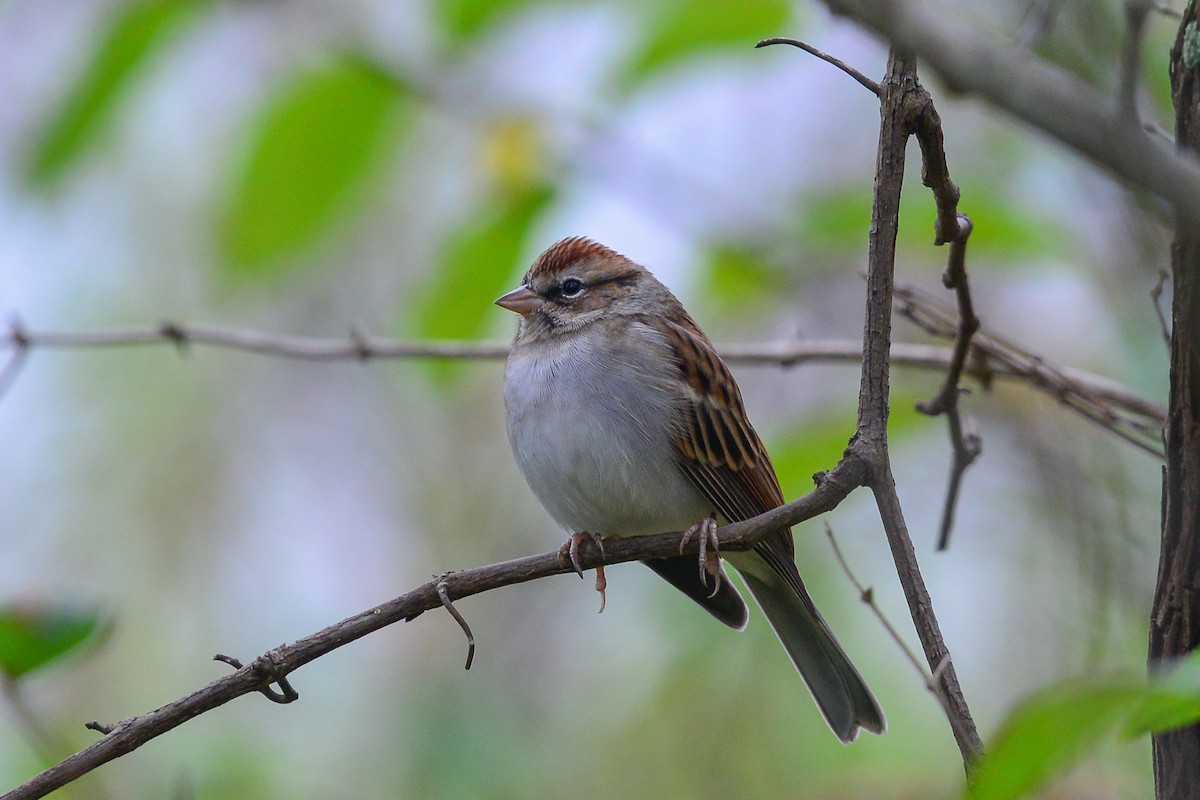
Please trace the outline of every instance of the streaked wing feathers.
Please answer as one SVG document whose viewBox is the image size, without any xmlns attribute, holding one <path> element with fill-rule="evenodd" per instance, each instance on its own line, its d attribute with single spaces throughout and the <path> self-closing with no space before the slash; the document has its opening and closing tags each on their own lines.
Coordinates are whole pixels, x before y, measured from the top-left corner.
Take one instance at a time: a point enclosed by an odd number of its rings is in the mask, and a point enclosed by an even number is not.
<svg viewBox="0 0 1200 800">
<path fill-rule="evenodd" d="M 688 317 L 684 323 L 662 320 L 656 327 L 662 332 L 673 351 L 690 399 L 685 422 L 676 441 L 684 470 L 718 512 L 729 521 L 745 520 L 783 504 L 784 498 L 765 447 L 747 418 L 740 391 L 730 372 L 709 341 Z M 778 552 L 790 560 L 793 550 L 790 531 L 768 538 L 759 548 Z"/>
</svg>

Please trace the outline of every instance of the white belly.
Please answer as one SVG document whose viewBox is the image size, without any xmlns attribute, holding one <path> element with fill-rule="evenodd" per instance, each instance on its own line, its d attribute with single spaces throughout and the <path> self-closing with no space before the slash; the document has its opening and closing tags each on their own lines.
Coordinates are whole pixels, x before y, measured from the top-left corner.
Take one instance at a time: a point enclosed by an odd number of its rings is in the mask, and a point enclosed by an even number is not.
<svg viewBox="0 0 1200 800">
<path fill-rule="evenodd" d="M 508 432 L 516 461 L 535 495 L 555 520 L 569 530 L 618 537 L 684 529 L 713 510 L 677 464 L 673 430 L 661 421 L 677 418 L 676 399 L 662 370 L 644 366 L 644 358 L 656 347 L 665 355 L 666 346 L 652 330 L 635 324 L 623 342 L 596 353 L 581 347 L 578 335 L 545 349 L 539 358 L 522 349 L 510 356 L 505 373 L 505 401 L 509 411 Z"/>
</svg>

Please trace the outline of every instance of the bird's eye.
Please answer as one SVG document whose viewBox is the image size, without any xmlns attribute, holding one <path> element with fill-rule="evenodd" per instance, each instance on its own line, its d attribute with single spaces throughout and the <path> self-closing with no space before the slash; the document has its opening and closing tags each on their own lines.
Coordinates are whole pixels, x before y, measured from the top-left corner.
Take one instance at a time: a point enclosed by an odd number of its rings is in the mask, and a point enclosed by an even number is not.
<svg viewBox="0 0 1200 800">
<path fill-rule="evenodd" d="M 568 278 L 560 284 L 560 292 L 562 297 L 567 298 L 573 298 L 579 296 L 582 292 L 584 288 L 584 284 L 581 280 L 574 278 Z"/>
</svg>

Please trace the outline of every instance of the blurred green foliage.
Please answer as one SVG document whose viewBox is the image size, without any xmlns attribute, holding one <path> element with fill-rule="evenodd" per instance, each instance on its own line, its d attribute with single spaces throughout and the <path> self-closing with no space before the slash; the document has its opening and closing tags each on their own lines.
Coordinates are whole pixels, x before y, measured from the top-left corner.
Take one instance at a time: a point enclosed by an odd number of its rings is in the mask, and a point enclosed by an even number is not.
<svg viewBox="0 0 1200 800">
<path fill-rule="evenodd" d="M 478 212 L 456 231 L 444 245 L 432 282 L 418 298 L 415 334 L 432 338 L 469 339 L 478 337 L 494 310 L 493 301 L 507 290 L 515 287 L 514 277 L 518 270 L 518 260 L 526 245 L 530 227 L 554 197 L 554 191 L 548 187 L 529 187 L 511 191 L 480 208 Z"/>
<path fill-rule="evenodd" d="M 752 3 L 730 3 L 723 0 L 668 0 L 644 6 L 654 10 L 645 41 L 634 57 L 625 66 L 623 82 L 626 86 L 635 85 L 657 71 L 688 56 L 721 48 L 730 48 L 749 56 L 757 40 L 781 33 L 790 16 L 790 4 L 781 0 L 762 0 Z"/>
<path fill-rule="evenodd" d="M 17 679 L 78 648 L 87 641 L 95 645 L 102 639 L 109 627 L 106 617 L 94 608 L 55 603 L 17 602 L 0 606 L 0 669 L 8 679 Z"/>
<path fill-rule="evenodd" d="M 950 776 L 928 776 L 928 743 L 902 722 L 888 735 L 844 749 L 828 735 L 760 618 L 743 639 L 762 639 L 757 650 L 740 641 L 728 648 L 732 635 L 674 596 L 645 612 L 661 615 L 662 635 L 653 643 L 654 675 L 642 679 L 610 681 L 622 694 L 609 709 L 590 692 L 591 685 L 559 686 L 543 691 L 551 680 L 535 673 L 560 667 L 599 683 L 614 673 L 579 668 L 559 641 L 511 671 L 538 677 L 537 691 L 525 697 L 498 690 L 511 675 L 486 681 L 475 668 L 469 689 L 442 672 L 397 702 L 406 718 L 407 730 L 396 735 L 394 720 L 347 734 L 362 736 L 366 746 L 392 747 L 396 736 L 412 739 L 401 760 L 387 761 L 381 772 L 395 771 L 388 779 L 420 788 L 419 796 L 527 796 L 543 792 L 547 775 L 553 775 L 563 795 L 577 789 L 579 763 L 583 763 L 609 784 L 594 790 L 595 796 L 780 796 L 807 779 L 828 782 L 812 792 L 829 796 L 880 796 L 872 780 L 896 797 L 905 791 L 894 787 L 910 779 L 917 785 L 911 796 L 930 796 L 929 783 L 942 779 L 952 787 L 957 767 L 951 755 L 937 761 Z M 416 286 L 399 304 L 406 314 L 401 324 L 407 333 L 425 338 L 468 339 L 480 337 L 499 316 L 491 301 L 513 285 L 522 268 L 521 258 L 536 247 L 530 238 L 586 170 L 573 171 L 582 151 L 561 153 L 541 138 L 542 127 L 585 131 L 578 138 L 594 145 L 599 131 L 630 109 L 623 107 L 597 123 L 591 103 L 579 119 L 543 120 L 538 114 L 560 113 L 558 108 L 517 109 L 511 120 L 496 122 L 493 109 L 480 116 L 475 108 L 448 108 L 459 98 L 432 79 L 419 95 L 402 78 L 367 55 L 376 46 L 369 35 L 327 43 L 290 66 L 258 111 L 240 124 L 244 157 L 230 168 L 228 192 L 218 200 L 217 223 L 213 226 L 221 276 L 235 283 L 291 276 L 292 267 L 351 223 L 376 195 L 372 193 L 388 175 L 388 158 L 422 119 L 421 112 L 434 107 L 482 139 L 492 159 L 482 167 L 483 179 L 463 183 L 482 188 L 444 226 L 432 225 L 438 255 L 410 284 L 380 280 L 372 286 Z M 813 280 L 836 280 L 846 264 L 862 262 L 870 222 L 871 194 L 869 183 L 865 180 L 804 185 L 791 222 L 740 239 L 737 230 L 704 231 L 709 243 L 693 276 L 721 314 L 740 314 L 751 322 L 800 305 Z M 975 796 L 987 798 L 1014 797 L 1042 785 L 1116 735 L 1134 736 L 1198 718 L 1196 683 L 1178 678 L 1147 686 L 1137 681 L 1103 684 L 1086 683 L 1052 689 L 1029 700 L 1014 713 L 998 735 L 981 770 Z M 154 58 L 197 17 L 196 10 L 228 12 L 223 24 L 237 26 L 240 15 L 271 14 L 252 4 L 219 5 L 206 0 L 158 0 L 113 5 L 90 60 L 34 143 L 27 178 L 35 186 L 53 186 L 97 143 L 136 82 L 146 76 Z M 685 66 L 689 58 L 711 54 L 754 56 L 753 43 L 761 37 L 796 33 L 798 10 L 782 0 L 738 4 L 709 0 L 669 0 L 657 4 L 623 4 L 634 24 L 601 88 L 615 82 L 625 101 L 672 68 Z M 141 404 L 115 402 L 121 411 L 97 417 L 107 426 L 127 434 L 121 443 L 129 462 L 116 471 L 105 453 L 105 481 L 131 475 L 133 503 L 155 504 L 140 493 L 144 487 L 167 487 L 167 496 L 186 498 L 183 511 L 170 504 L 170 514 L 149 515 L 149 526 L 176 529 L 175 518 L 194 508 L 193 529 L 216 536 L 213 507 L 238 502 L 236 483 L 251 484 L 246 495 L 267 496 L 266 504 L 291 502 L 299 510 L 305 502 L 273 483 L 278 477 L 260 466 L 245 470 L 251 481 L 224 465 L 212 466 L 212 472 L 227 481 L 185 480 L 146 453 L 161 452 L 171 438 L 162 431 L 148 431 Z M 975 222 L 970 255 L 992 258 L 999 269 L 1020 270 L 1022 258 L 1072 252 L 1074 229 L 1043 215 L 1006 182 L 1017 155 L 1009 151 L 995 164 L 989 152 L 968 163 L 951 164 L 956 178 L 965 185 L 973 179 L 976 190 L 965 192 L 962 208 Z M 58 606 L 12 606 L 0 609 L 0 669 L 10 678 L 19 678 L 90 641 L 99 641 L 107 627 L 101 615 L 91 610 Z M 813 473 L 835 466 L 854 428 L 853 396 L 842 405 L 821 409 L 771 437 L 770 450 L 786 495 L 794 498 L 811 488 Z M 429 46 L 436 56 L 417 52 L 430 76 L 447 77 L 446 86 L 458 90 L 456 71 L 468 50 L 516 15 L 561 2 L 554 0 L 446 0 L 429 6 L 435 22 L 446 39 Z M 1120 35 L 1120 14 L 1115 3 L 1107 1 L 1101 11 L 1065 6 L 1038 48 L 1044 57 L 1069 66 L 1097 85 L 1111 83 L 1112 54 Z M 339 423 L 347 428 L 385 417 L 434 431 L 449 446 L 439 449 L 439 464 L 453 464 L 456 450 L 467 451 L 492 474 L 492 461 L 478 453 L 487 436 L 458 417 L 409 419 L 413 408 L 394 408 L 378 397 L 359 404 L 341 402 L 352 390 L 337 395 L 337 410 L 320 417 L 320 433 L 335 442 Z M 251 388 L 243 392 L 214 384 L 212 397 L 237 404 L 237 423 L 219 417 L 221 402 L 205 400 L 205 414 L 176 404 L 162 412 L 171 429 L 195 426 L 175 442 L 211 441 L 212 451 L 229 452 L 229 463 L 263 443 L 240 427 L 254 391 L 278 385 L 253 382 L 252 367 L 235 374 Z M 211 757 L 214 763 L 197 767 L 209 797 L 240 793 L 267 796 L 274 785 L 268 775 L 270 759 L 248 750 L 233 757 Z M 429 484 L 419 484 L 427 469 L 414 469 L 412 494 L 428 492 L 430 506 L 464 506 L 477 500 L 496 521 L 492 535 L 503 536 L 503 528 L 514 528 L 511 495 L 487 494 L 492 488 L 482 480 L 469 480 L 471 499 L 461 497 L 462 475 L 429 477 Z M 932 247 L 934 210 L 932 197 L 913 182 L 902 204 L 899 244 L 904 254 L 920 256 L 939 270 L 945 254 Z M 914 389 L 902 386 L 893 394 L 890 432 L 894 440 L 918 431 L 932 433 L 938 458 L 945 458 L 944 423 L 913 413 Z M 287 430 L 268 449 L 301 439 L 313 461 L 329 471 L 337 466 L 307 429 L 304 436 Z M 903 720 L 905 702 L 916 694 L 924 721 L 933 715 L 923 693 L 910 687 L 887 698 L 889 718 Z M 390 696 L 390 684 L 382 692 L 372 682 L 367 700 L 346 693 L 345 707 L 335 709 L 340 718 L 378 706 L 380 694 Z M 1145 59 L 1157 70 L 1151 88 L 1160 106 L 1165 100 L 1161 69 L 1166 51 L 1152 48 Z M 301 395 L 289 386 L 282 403 L 271 399 L 270 425 L 288 418 L 289 404 Z M 228 528 L 248 541 L 269 527 L 269 522 L 239 520 Z M 235 570 L 204 586 L 218 602 L 238 578 Z M 421 534 L 435 535 L 441 531 L 420 531 L 430 521 L 406 508 L 396 513 Z M 575 722 L 563 709 L 564 702 L 596 712 L 603 719 Z M 496 620 L 497 640 L 521 636 L 520 626 L 511 619 Z M 181 549 L 155 563 L 169 576 L 171 569 L 201 569 L 194 564 L 179 568 Z M 144 392 L 146 374 L 125 373 L 112 381 Z M 210 570 L 219 571 L 219 553 L 230 552 L 240 560 L 241 538 L 233 548 L 212 547 Z M 319 315 L 337 304 L 318 297 L 301 305 Z M 205 608 L 199 628 L 223 625 L 215 613 Z M 335 739 L 327 734 L 326 719 L 311 725 L 314 738 Z M 705 680 L 716 681 L 722 692 L 710 696 L 697 689 Z M 335 549 L 339 558 L 365 544 L 356 539 Z M 376 403 L 390 412 L 376 417 L 357 414 Z M 440 376 L 464 368 L 460 365 L 440 364 L 433 367 Z M 345 406 L 356 413 L 352 424 L 335 417 Z M 379 482 L 388 485 L 387 503 L 397 502 L 389 474 Z M 221 427 L 234 431 L 232 444 L 213 432 Z M 152 534 L 137 546 L 147 550 L 160 545 Z M 354 451 L 344 459 L 360 467 L 363 451 Z M 1016 150 L 1029 146 L 1024 139 L 1005 139 Z M 291 771 L 289 759 L 277 759 L 279 773 Z M 357 474 L 338 489 L 365 484 Z M 668 616 L 673 601 L 687 616 Z M 467 445 L 454 439 L 465 431 L 473 438 Z M 318 557 L 320 571 L 338 567 Z M 929 724 L 945 735 L 943 720 L 936 719 Z M 329 533 L 305 530 L 309 541 Z M 775 663 L 759 662 L 758 655 L 769 652 Z M 345 506 L 357 508 L 361 498 L 354 494 Z M 396 684 L 408 689 L 416 684 L 399 677 Z M 306 537 L 296 536 L 301 560 Z M 333 485 L 336 477 L 325 471 L 321 479 Z M 487 416 L 472 409 L 472 423 Z M 455 164 L 466 173 L 480 166 Z M 679 237 L 682 233 L 672 227 L 664 236 Z M 821 111 L 834 119 L 838 109 L 828 108 Z M 380 729 L 393 737 L 375 740 Z M 509 642 L 497 642 L 499 654 Z M 645 633 L 631 630 L 631 639 Z M 582 753 L 583 762 L 569 760 Z"/>
<path fill-rule="evenodd" d="M 1052 220 L 1037 214 L 1025 204 L 1014 202 L 1000 190 L 970 192 L 960 203 L 959 210 L 971 217 L 974 224 L 969 246 L 971 255 L 1013 259 L 1066 252 L 1070 243 Z M 797 218 L 796 241 L 814 253 L 841 253 L 850 248 L 864 249 L 871 213 L 871 191 L 869 186 L 838 187 L 805 197 Z M 931 193 L 926 191 L 905 192 L 901 208 L 897 247 L 911 254 L 927 254 L 931 260 L 945 258 L 933 246 L 936 205 Z"/>
<path fill-rule="evenodd" d="M 353 210 L 363 207 L 372 178 L 382 177 L 384 158 L 395 144 L 409 92 L 397 78 L 363 58 L 353 56 L 335 59 L 315 69 L 301 73 L 279 87 L 251 131 L 248 155 L 236 174 L 232 196 L 221 220 L 220 243 L 230 275 L 239 278 L 255 277 L 276 272 L 288 263 L 284 258 L 312 244 Z"/>
<path fill-rule="evenodd" d="M 514 10 L 533 5 L 527 0 L 444 0 L 435 4 L 435 10 L 443 27 L 456 46 L 464 46 L 495 23 L 497 19 L 502 17 Z"/>
<path fill-rule="evenodd" d="M 161 49 L 184 28 L 183 22 L 192 17 L 194 11 L 207 4 L 201 0 L 153 0 L 125 5 L 113 13 L 88 63 L 58 112 L 48 122 L 37 143 L 28 167 L 28 178 L 35 185 L 53 185 L 102 134 L 112 118 L 120 101 L 155 52 Z"/>
</svg>

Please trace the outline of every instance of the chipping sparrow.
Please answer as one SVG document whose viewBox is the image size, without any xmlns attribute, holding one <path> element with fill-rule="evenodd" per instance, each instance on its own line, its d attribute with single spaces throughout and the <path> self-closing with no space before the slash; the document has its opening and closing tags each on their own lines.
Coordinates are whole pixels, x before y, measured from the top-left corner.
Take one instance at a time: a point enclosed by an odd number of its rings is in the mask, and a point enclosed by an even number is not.
<svg viewBox="0 0 1200 800">
<path fill-rule="evenodd" d="M 606 247 L 583 238 L 568 238 L 554 244 L 537 258 L 520 287 L 498 299 L 496 304 L 522 315 L 506 368 L 504 387 L 508 433 L 517 463 L 534 493 L 553 518 L 571 532 L 572 561 L 581 536 L 622 537 L 686 529 L 708 543 L 718 517 L 724 521 L 744 520 L 783 504 L 784 499 L 767 452 L 747 418 L 737 383 L 710 343 L 673 294 L 646 269 Z M 803 678 L 830 727 L 843 742 L 853 741 L 860 728 L 882 734 L 886 725 L 881 709 L 813 604 L 796 569 L 791 531 L 786 529 L 768 537 L 751 551 L 729 554 Z M 700 571 L 691 555 L 643 562 L 727 625 L 741 630 L 747 624 L 747 606 L 731 582 L 721 580 L 719 560 L 702 557 Z"/>
</svg>

